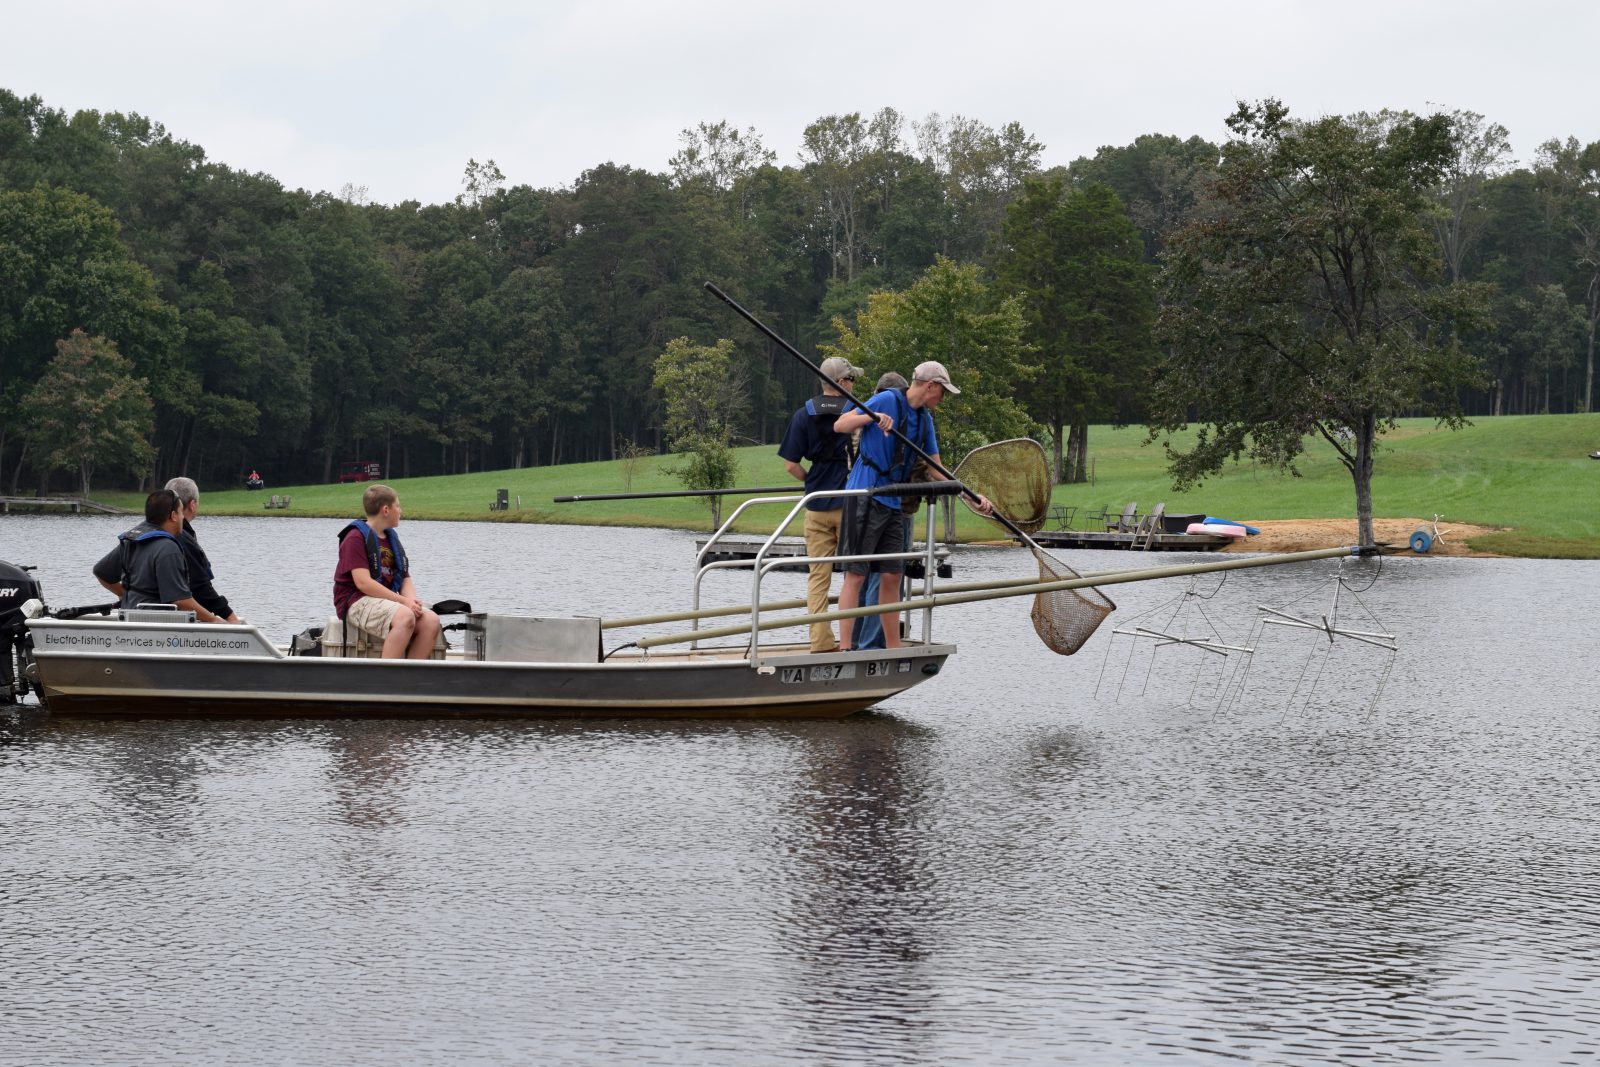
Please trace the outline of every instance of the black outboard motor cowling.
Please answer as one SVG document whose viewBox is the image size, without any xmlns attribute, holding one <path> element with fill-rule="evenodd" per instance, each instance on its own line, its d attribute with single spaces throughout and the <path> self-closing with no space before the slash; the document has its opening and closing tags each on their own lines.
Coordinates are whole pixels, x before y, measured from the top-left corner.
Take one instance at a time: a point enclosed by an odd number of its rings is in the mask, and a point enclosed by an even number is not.
<svg viewBox="0 0 1600 1067">
<path fill-rule="evenodd" d="M 15 703 L 18 696 L 26 692 L 26 684 L 22 675 L 23 660 L 30 646 L 22 608 L 27 601 L 42 598 L 40 586 L 25 568 L 0 560 L 0 704 Z"/>
</svg>

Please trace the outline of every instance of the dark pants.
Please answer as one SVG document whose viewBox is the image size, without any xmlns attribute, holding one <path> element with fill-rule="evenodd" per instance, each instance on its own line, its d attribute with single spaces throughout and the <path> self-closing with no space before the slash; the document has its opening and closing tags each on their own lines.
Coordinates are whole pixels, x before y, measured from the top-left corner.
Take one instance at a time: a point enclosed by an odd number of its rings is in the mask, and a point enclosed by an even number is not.
<svg viewBox="0 0 1600 1067">
<path fill-rule="evenodd" d="M 891 509 L 864 497 L 851 497 L 846 499 L 840 534 L 840 556 L 903 552 L 904 548 L 902 513 L 897 509 Z M 877 571 L 899 573 L 904 570 L 904 560 L 852 561 L 845 565 L 847 572 L 864 575 Z"/>
</svg>

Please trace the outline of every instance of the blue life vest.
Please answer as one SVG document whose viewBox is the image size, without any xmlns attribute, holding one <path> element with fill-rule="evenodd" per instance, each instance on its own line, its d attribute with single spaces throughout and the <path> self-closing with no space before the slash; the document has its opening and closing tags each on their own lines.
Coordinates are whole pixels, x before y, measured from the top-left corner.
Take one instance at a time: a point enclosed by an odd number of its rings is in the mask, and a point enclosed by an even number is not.
<svg viewBox="0 0 1600 1067">
<path fill-rule="evenodd" d="M 363 519 L 355 519 L 339 532 L 338 538 L 341 543 L 348 532 L 353 529 L 359 531 L 363 537 L 369 570 L 374 580 L 383 585 L 379 536 Z M 391 591 L 399 593 L 408 571 L 408 562 L 396 530 L 392 528 L 387 531 L 390 545 L 395 558 L 394 578 L 392 584 L 386 585 Z"/>
<path fill-rule="evenodd" d="M 118 540 L 126 542 L 141 542 L 158 538 L 165 538 L 177 541 L 177 538 L 170 533 L 162 529 L 151 529 L 130 538 L 131 531 L 118 535 Z"/>
<path fill-rule="evenodd" d="M 121 554 L 120 558 L 121 574 L 118 582 L 127 588 L 133 553 L 135 544 L 161 538 L 166 538 L 178 542 L 181 551 L 183 545 L 173 535 L 159 528 L 154 528 L 135 534 L 136 527 L 117 536 L 121 546 Z"/>
<path fill-rule="evenodd" d="M 918 453 L 907 447 L 907 438 L 921 447 L 924 428 L 923 420 L 929 416 L 926 410 L 912 408 L 909 404 L 905 391 L 897 388 L 888 390 L 895 397 L 897 410 L 893 414 L 894 428 L 901 436 L 892 438 L 894 443 L 888 470 L 876 464 L 862 449 L 859 459 L 880 476 L 879 485 L 909 482 L 914 467 L 922 458 Z"/>
</svg>

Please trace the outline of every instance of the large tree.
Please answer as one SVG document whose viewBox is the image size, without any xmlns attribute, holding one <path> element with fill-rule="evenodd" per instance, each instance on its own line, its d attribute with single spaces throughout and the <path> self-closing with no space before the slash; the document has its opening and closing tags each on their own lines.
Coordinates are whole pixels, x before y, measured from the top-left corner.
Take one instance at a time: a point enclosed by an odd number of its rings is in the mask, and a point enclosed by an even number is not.
<svg viewBox="0 0 1600 1067">
<path fill-rule="evenodd" d="M 1595 369 L 1596 336 L 1600 329 L 1600 141 L 1583 146 L 1573 137 L 1563 142 L 1552 140 L 1540 148 L 1539 173 L 1546 200 L 1560 230 L 1568 238 L 1569 291 L 1581 296 L 1586 315 L 1585 374 L 1577 409 L 1584 411 L 1593 410 Z"/>
<path fill-rule="evenodd" d="M 908 290 L 873 292 L 854 330 L 841 320 L 835 321 L 838 343 L 822 346 L 824 355 L 839 355 L 864 368 L 873 380 L 886 371 L 897 371 L 909 380 L 916 365 L 929 359 L 943 363 L 962 392 L 940 408 L 938 424 L 942 460 L 951 467 L 978 445 L 1031 433 L 1036 427 L 1017 398 L 1037 373 L 1023 335 L 1023 312 L 1016 296 L 999 297 L 981 278 L 977 267 L 940 257 Z"/>
<path fill-rule="evenodd" d="M 25 405 L 26 435 L 36 454 L 36 465 L 44 470 L 67 469 L 78 475 L 81 496 L 90 496 L 92 475 L 97 467 L 106 466 L 130 472 L 139 470 L 154 454 L 147 440 L 153 425 L 153 407 L 144 379 L 135 376 L 133 365 L 117 352 L 116 345 L 104 337 L 91 337 L 75 329 L 67 339 L 56 342 L 57 353 L 29 394 Z"/>
<path fill-rule="evenodd" d="M 1139 231 L 1148 262 L 1156 262 L 1164 245 L 1165 236 L 1186 221 L 1215 171 L 1220 149 L 1199 137 L 1184 140 L 1172 135 L 1145 134 L 1125 146 L 1101 146 L 1093 157 L 1074 160 L 1066 172 L 1073 185 L 1086 186 L 1097 183 L 1109 185 L 1126 207 L 1129 216 Z"/>
<path fill-rule="evenodd" d="M 825 116 L 808 125 L 803 132 L 803 167 L 818 191 L 823 214 L 828 224 L 828 244 L 833 256 L 833 277 L 852 281 L 858 266 L 863 235 L 863 218 L 870 195 L 868 157 L 871 150 L 868 125 L 858 113 Z"/>
<path fill-rule="evenodd" d="M 1461 280 L 1466 257 L 1480 237 L 1488 215 L 1482 194 L 1485 183 L 1509 169 L 1512 157 L 1508 131 L 1501 125 L 1487 122 L 1481 114 L 1459 110 L 1452 114 L 1455 132 L 1456 153 L 1445 171 L 1443 182 L 1437 191 L 1439 209 L 1434 216 L 1434 227 L 1440 243 L 1448 278 L 1452 282 Z"/>
<path fill-rule="evenodd" d="M 1027 180 L 1022 197 L 1008 207 L 995 271 L 1001 286 L 1020 297 L 1025 323 L 1025 338 L 1036 352 L 1040 373 L 1027 392 L 1027 410 L 1052 430 L 1056 480 L 1069 482 L 1085 480 L 1088 426 L 1092 421 L 1121 423 L 1127 420 L 1133 391 L 1145 381 L 1153 354 L 1151 335 L 1155 308 L 1151 270 L 1142 260 L 1141 238 L 1114 191 L 1098 183 L 1079 191 L 1067 191 L 1060 176 Z"/>
<path fill-rule="evenodd" d="M 653 387 L 661 395 L 666 435 L 671 448 L 684 456 L 683 465 L 674 469 L 687 488 L 694 490 L 730 488 L 737 476 L 737 459 L 729 446 L 748 409 L 749 377 L 746 365 L 735 357 L 734 342 L 721 338 L 713 345 L 696 345 L 687 336 L 671 339 L 654 364 Z"/>
<path fill-rule="evenodd" d="M 151 273 L 133 258 L 119 237 L 117 221 L 104 206 L 81 194 L 41 184 L 25 192 L 0 192 L 0 458 L 4 458 L 21 427 L 23 394 L 41 377 L 58 341 L 76 328 L 111 338 L 156 392 L 174 387 L 173 361 L 182 333 L 176 310 L 160 300 Z M 12 481 L 21 476 L 22 458 L 18 457 Z"/>
<path fill-rule="evenodd" d="M 1172 347 L 1159 365 L 1152 397 L 1152 434 L 1169 434 L 1166 447 L 1177 489 L 1188 488 L 1245 454 L 1291 472 L 1309 434 L 1325 438 L 1353 476 L 1360 542 L 1373 544 L 1371 481 L 1378 438 L 1402 411 L 1432 414 L 1451 427 L 1460 425 L 1459 391 L 1483 380 L 1478 361 L 1460 345 L 1458 329 L 1480 319 L 1486 298 L 1475 286 L 1442 283 L 1437 244 L 1429 230 L 1430 196 L 1458 154 L 1453 121 L 1443 114 L 1380 123 L 1334 116 L 1306 122 L 1291 121 L 1284 106 L 1272 100 L 1240 107 L 1227 121 L 1234 134 L 1200 217 L 1169 241 L 1159 336 Z M 1170 435 L 1196 421 L 1204 424 L 1191 448 L 1178 449 Z"/>
<path fill-rule="evenodd" d="M 998 230 L 1007 204 L 1020 193 L 1024 178 L 1037 172 L 1042 147 L 1017 121 L 996 130 L 975 119 L 956 114 L 946 119 L 934 112 L 921 121 L 912 123 L 921 156 L 945 177 L 947 224 L 943 253 L 956 260 L 979 260 L 987 253 Z"/>
</svg>

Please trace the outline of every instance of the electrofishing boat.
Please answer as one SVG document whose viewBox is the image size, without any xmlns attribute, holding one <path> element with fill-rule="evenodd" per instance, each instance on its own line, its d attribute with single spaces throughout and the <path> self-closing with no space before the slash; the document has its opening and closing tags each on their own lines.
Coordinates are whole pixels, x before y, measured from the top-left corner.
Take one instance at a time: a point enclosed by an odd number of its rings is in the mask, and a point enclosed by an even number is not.
<svg viewBox="0 0 1600 1067">
<path fill-rule="evenodd" d="M 491 715 L 558 717 L 839 717 L 871 707 L 937 675 L 956 648 L 931 637 L 932 611 L 922 612 L 922 633 L 897 648 L 812 654 L 805 642 L 762 640 L 772 628 L 803 626 L 813 617 L 774 618 L 775 612 L 797 602 L 761 603 L 761 581 L 770 571 L 797 561 L 776 551 L 780 535 L 801 513 L 807 499 L 786 495 L 746 501 L 702 551 L 690 611 L 630 619 L 546 618 L 476 613 L 460 601 L 436 606 L 463 618 L 445 628 L 461 642 L 452 648 L 444 635 L 431 660 L 384 660 L 378 644 L 332 620 L 279 646 L 252 624 L 198 624 L 191 613 L 165 607 L 48 610 L 37 582 L 18 568 L 0 571 L 0 629 L 6 629 L 7 697 L 34 691 L 52 713 L 115 715 Z M 717 559 L 715 545 L 747 507 L 766 503 L 788 505 L 788 515 L 751 562 Z M 729 566 L 752 572 L 752 599 L 746 606 L 700 608 L 701 579 Z M 696 627 L 683 634 L 649 636 L 605 651 L 607 631 L 682 620 Z M 702 619 L 748 614 L 737 633 L 698 630 Z M 937 573 L 931 536 L 922 548 L 928 573 Z M 854 614 L 886 613 L 883 607 L 867 607 Z M 911 492 L 952 491 L 920 485 Z"/>
<path fill-rule="evenodd" d="M 268 642 L 256 627 L 122 618 L 100 621 L 41 618 L 30 621 L 32 679 L 51 713 L 115 715 L 184 714 L 246 714 L 389 717 L 399 715 L 515 715 L 549 717 L 838 717 L 862 710 L 936 675 L 955 647 L 919 640 L 892 651 L 809 654 L 805 644 L 764 646 L 758 655 L 730 647 L 602 656 L 598 647 L 600 619 L 547 620 L 490 616 L 478 621 L 487 647 L 499 631 L 542 630 L 550 642 L 499 658 L 476 658 L 465 650 L 453 650 L 442 660 L 393 660 L 299 655 Z"/>
<path fill-rule="evenodd" d="M 761 601 L 762 578 L 795 559 L 760 550 L 753 561 L 708 558 L 748 507 L 789 503 L 789 514 L 764 545 L 769 549 L 806 503 L 788 496 L 746 500 L 702 548 L 692 604 L 686 611 L 623 619 L 543 618 L 475 613 L 464 603 L 437 606 L 464 619 L 445 628 L 464 637 L 458 647 L 439 646 L 432 660 L 383 660 L 375 642 L 347 632 L 336 619 L 275 646 L 254 625 L 198 624 L 185 612 L 146 606 L 92 618 L 84 609 L 48 610 L 37 582 L 24 570 L 0 562 L 0 705 L 34 693 L 52 713 L 112 716 L 182 715 L 445 716 L 813 718 L 840 717 L 871 707 L 938 675 L 957 648 L 931 636 L 934 608 L 1012 597 L 1031 597 L 1034 630 L 1049 649 L 1065 656 L 1078 651 L 1115 606 L 1099 589 L 1111 585 L 1393 551 L 1387 546 L 1350 546 L 1181 566 L 1143 568 L 1079 575 L 1024 536 L 1038 563 L 1039 576 L 961 584 L 936 581 L 932 507 L 921 553 L 926 578 L 901 601 L 812 614 L 788 615 L 805 600 Z M 769 632 L 870 614 L 896 618 L 906 635 L 900 648 L 811 654 L 806 643 L 765 641 Z M 701 608 L 701 579 L 725 567 L 751 570 L 750 603 Z M 957 470 L 978 478 L 1019 470 L 1017 441 L 976 449 Z M 604 652 L 606 632 L 674 623 L 692 623 L 685 633 L 649 633 Z M 930 495 L 966 491 L 960 480 L 877 490 Z M 825 555 L 819 563 L 883 557 Z M 719 617 L 738 620 L 709 628 L 700 624 Z"/>
</svg>

